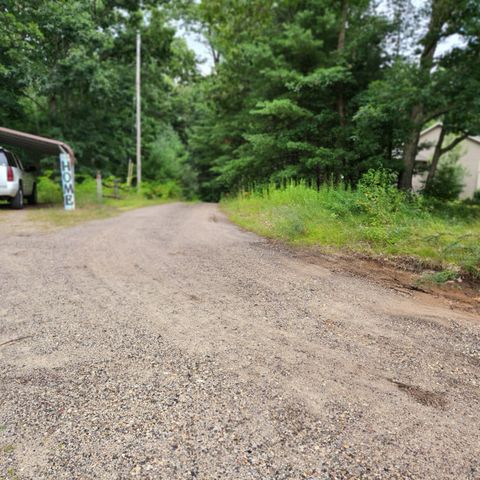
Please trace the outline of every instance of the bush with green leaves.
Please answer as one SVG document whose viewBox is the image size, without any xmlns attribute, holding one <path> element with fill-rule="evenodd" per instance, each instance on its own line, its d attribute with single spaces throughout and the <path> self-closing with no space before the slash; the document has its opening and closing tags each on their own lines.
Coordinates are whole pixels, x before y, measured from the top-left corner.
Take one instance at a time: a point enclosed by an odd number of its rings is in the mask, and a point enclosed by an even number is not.
<svg viewBox="0 0 480 480">
<path fill-rule="evenodd" d="M 405 193 L 399 190 L 396 185 L 396 175 L 391 171 L 384 169 L 370 170 L 365 174 L 361 178 L 357 188 L 357 198 L 356 205 L 359 211 L 363 212 L 370 216 L 372 219 L 381 223 L 389 223 L 392 215 L 399 212 L 404 209 L 407 203 L 407 199 Z"/>
<path fill-rule="evenodd" d="M 440 159 L 439 165 L 433 179 L 429 184 L 424 186 L 424 193 L 428 196 L 444 201 L 457 200 L 464 187 L 464 183 L 465 169 L 458 163 L 461 153 L 458 148 L 453 150 Z"/>
<path fill-rule="evenodd" d="M 161 184 L 165 185 L 162 190 L 170 188 L 172 192 L 166 194 L 173 196 L 183 196 L 187 198 L 193 198 L 197 189 L 197 176 L 189 161 L 189 155 L 177 132 L 171 126 L 166 125 L 163 130 L 150 145 L 149 152 L 144 161 L 143 170 L 144 176 L 153 182 L 150 188 L 146 188 L 147 194 L 151 195 L 153 190 Z M 181 186 L 181 190 L 178 194 L 178 186 Z M 165 196 L 165 192 L 161 195 Z"/>
<path fill-rule="evenodd" d="M 50 170 L 48 170 L 43 173 L 43 175 L 37 178 L 37 189 L 38 199 L 39 203 L 47 204 L 51 204 L 60 203 L 63 201 L 63 195 L 60 181 L 57 174 Z"/>
<path fill-rule="evenodd" d="M 182 198 L 182 189 L 175 181 L 171 180 L 163 183 L 157 182 L 143 182 L 142 184 L 141 193 L 145 198 L 150 199 L 158 198 L 165 199 L 178 199 Z"/>
</svg>

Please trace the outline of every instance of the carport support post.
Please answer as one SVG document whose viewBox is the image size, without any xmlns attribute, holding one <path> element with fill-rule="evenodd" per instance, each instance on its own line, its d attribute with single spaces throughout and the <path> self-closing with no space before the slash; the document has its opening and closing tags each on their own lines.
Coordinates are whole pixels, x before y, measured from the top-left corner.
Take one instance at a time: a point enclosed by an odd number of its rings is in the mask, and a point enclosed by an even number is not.
<svg viewBox="0 0 480 480">
<path fill-rule="evenodd" d="M 61 171 L 62 185 L 64 200 L 64 209 L 68 211 L 75 210 L 75 204 L 74 181 L 74 169 L 72 161 L 69 154 L 63 151 L 60 155 L 60 167 Z"/>
</svg>

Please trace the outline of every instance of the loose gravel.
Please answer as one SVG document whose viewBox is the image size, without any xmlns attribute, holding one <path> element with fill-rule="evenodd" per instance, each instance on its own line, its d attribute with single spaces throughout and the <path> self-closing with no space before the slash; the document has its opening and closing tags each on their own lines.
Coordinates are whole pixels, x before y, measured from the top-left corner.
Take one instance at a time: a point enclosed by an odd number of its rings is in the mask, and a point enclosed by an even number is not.
<svg viewBox="0 0 480 480">
<path fill-rule="evenodd" d="M 10 229 L 8 220 L 0 223 L 0 478 L 11 479 L 403 479 L 480 479 L 480 321 L 472 315 L 422 303 L 405 294 L 292 257 L 287 251 L 229 224 L 214 204 L 173 204 L 133 211 L 119 217 L 52 232 Z"/>
</svg>

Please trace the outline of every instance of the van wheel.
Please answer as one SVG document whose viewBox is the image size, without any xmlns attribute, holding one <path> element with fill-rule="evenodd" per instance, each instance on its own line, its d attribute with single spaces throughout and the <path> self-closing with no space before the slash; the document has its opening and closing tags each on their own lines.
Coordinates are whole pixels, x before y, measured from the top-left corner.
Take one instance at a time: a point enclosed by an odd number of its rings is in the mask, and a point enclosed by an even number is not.
<svg viewBox="0 0 480 480">
<path fill-rule="evenodd" d="M 16 195 L 11 201 L 11 207 L 14 209 L 23 209 L 24 205 L 24 201 L 23 188 L 21 184 Z"/>
<path fill-rule="evenodd" d="M 37 190 L 37 185 L 35 184 L 34 183 L 32 193 L 29 197 L 28 195 L 28 201 L 30 205 L 35 205 L 38 203 Z"/>
</svg>

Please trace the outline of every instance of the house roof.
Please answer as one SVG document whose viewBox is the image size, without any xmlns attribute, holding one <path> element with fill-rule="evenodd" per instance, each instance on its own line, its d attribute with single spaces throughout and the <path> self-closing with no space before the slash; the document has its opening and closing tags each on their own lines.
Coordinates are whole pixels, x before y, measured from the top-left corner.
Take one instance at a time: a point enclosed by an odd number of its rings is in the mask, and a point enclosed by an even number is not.
<svg viewBox="0 0 480 480">
<path fill-rule="evenodd" d="M 442 126 L 442 122 L 438 122 L 434 124 L 421 132 L 420 136 L 422 136 Z M 480 137 L 478 136 L 468 136 L 466 139 L 474 142 L 480 144 Z"/>
<path fill-rule="evenodd" d="M 16 147 L 32 152 L 38 153 L 45 156 L 50 155 L 57 155 L 63 152 L 65 152 L 69 154 L 73 162 L 75 163 L 75 156 L 72 148 L 67 144 L 62 141 L 42 137 L 35 135 L 2 127 L 0 127 L 0 144 Z"/>
</svg>

